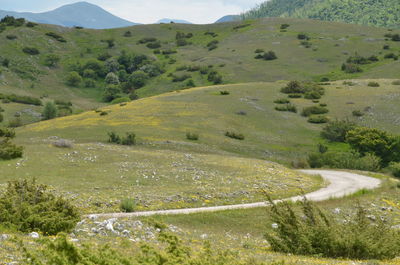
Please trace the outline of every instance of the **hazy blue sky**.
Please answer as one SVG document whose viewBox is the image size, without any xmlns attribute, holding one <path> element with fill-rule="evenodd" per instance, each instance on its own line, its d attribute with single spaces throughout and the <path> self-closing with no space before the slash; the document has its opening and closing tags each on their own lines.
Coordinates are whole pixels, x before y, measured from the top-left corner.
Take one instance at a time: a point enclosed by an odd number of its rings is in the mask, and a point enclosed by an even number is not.
<svg viewBox="0 0 400 265">
<path fill-rule="evenodd" d="M 100 6 L 116 15 L 134 22 L 145 23 L 152 23 L 162 18 L 183 19 L 188 20 L 194 23 L 210 23 L 223 16 L 229 14 L 238 14 L 253 7 L 257 4 L 266 0 L 87 0 L 89 2 Z M 44 12 L 56 8 L 62 5 L 77 2 L 76 0 L 0 0 L 0 9 L 4 10 L 15 11 Z"/>
</svg>

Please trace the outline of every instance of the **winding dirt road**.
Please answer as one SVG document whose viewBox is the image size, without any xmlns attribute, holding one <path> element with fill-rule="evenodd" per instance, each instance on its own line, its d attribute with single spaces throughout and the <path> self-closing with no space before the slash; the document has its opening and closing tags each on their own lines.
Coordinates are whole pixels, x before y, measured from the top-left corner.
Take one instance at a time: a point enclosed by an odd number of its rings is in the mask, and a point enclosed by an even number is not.
<svg viewBox="0 0 400 265">
<path fill-rule="evenodd" d="M 325 170 L 301 170 L 300 172 L 312 175 L 320 175 L 327 181 L 330 183 L 328 186 L 317 191 L 305 195 L 306 198 L 313 201 L 321 201 L 333 198 L 338 198 L 350 195 L 362 189 L 373 189 L 379 187 L 382 182 L 378 179 L 374 178 L 352 173 L 339 171 Z M 268 206 L 268 202 L 260 202 L 256 203 L 208 207 L 168 210 L 148 211 L 144 212 L 124 213 L 93 214 L 85 216 L 91 218 L 113 218 L 134 217 L 138 217 L 158 215 L 173 215 L 188 214 L 208 212 L 214 212 L 228 210 L 245 209 L 263 207 Z M 303 195 L 285 199 L 286 200 L 297 201 L 303 199 Z M 282 200 L 277 200 L 274 202 L 278 202 Z"/>
</svg>

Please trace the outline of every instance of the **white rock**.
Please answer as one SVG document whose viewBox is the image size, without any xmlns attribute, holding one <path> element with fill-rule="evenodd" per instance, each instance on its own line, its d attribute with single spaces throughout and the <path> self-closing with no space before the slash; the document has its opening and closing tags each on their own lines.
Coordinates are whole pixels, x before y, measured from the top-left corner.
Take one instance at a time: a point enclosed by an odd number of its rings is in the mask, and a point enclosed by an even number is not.
<svg viewBox="0 0 400 265">
<path fill-rule="evenodd" d="M 199 237 L 201 237 L 201 239 L 205 239 L 209 237 L 208 236 L 207 234 L 203 234 Z"/>
<path fill-rule="evenodd" d="M 36 238 L 35 239 L 39 238 L 39 234 L 37 232 L 33 232 L 28 235 L 32 238 Z"/>
<path fill-rule="evenodd" d="M 277 223 L 274 223 L 270 226 L 274 229 L 278 229 L 278 227 L 279 227 Z"/>
<path fill-rule="evenodd" d="M 7 240 L 9 237 L 9 235 L 7 234 L 1 234 L 0 237 L 0 241 Z"/>
<path fill-rule="evenodd" d="M 335 208 L 333 212 L 336 214 L 340 214 L 341 213 L 341 209 L 339 208 Z"/>
</svg>

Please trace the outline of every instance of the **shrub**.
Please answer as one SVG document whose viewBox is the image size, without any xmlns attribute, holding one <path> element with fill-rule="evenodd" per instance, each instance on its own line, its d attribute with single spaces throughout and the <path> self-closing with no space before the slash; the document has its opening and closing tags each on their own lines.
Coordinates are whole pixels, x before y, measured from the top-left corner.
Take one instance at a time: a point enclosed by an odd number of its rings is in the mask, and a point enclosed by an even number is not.
<svg viewBox="0 0 400 265">
<path fill-rule="evenodd" d="M 103 101 L 105 102 L 109 102 L 113 101 L 113 100 L 121 97 L 121 90 L 119 86 L 115 85 L 107 85 L 107 86 L 104 91 L 103 96 Z"/>
<path fill-rule="evenodd" d="M 28 27 L 32 28 L 38 25 L 37 23 L 29 22 L 27 22 L 26 25 L 26 27 Z"/>
<path fill-rule="evenodd" d="M 255 53 L 264 53 L 265 52 L 264 49 L 261 49 L 259 48 L 255 50 Z"/>
<path fill-rule="evenodd" d="M 275 110 L 284 112 L 285 111 L 290 112 L 297 113 L 297 107 L 295 105 L 291 104 L 287 104 L 285 105 L 280 105 L 275 107 Z"/>
<path fill-rule="evenodd" d="M 356 117 L 360 117 L 364 116 L 364 113 L 362 111 L 358 110 L 354 110 L 352 113 L 353 116 Z"/>
<path fill-rule="evenodd" d="M 346 136 L 346 142 L 349 143 L 352 149 L 358 152 L 362 155 L 373 154 L 382 159 L 382 164 L 384 166 L 393 161 L 400 161 L 400 138 L 396 137 L 378 129 L 363 127 L 356 127 L 349 131 Z"/>
<path fill-rule="evenodd" d="M 319 152 L 308 155 L 308 162 L 312 168 L 318 168 L 325 167 L 343 169 L 351 169 L 369 171 L 376 171 L 380 170 L 381 166 L 381 159 L 375 155 L 369 154 L 363 156 L 356 152 L 327 152 L 323 153 Z"/>
<path fill-rule="evenodd" d="M 128 97 L 119 97 L 121 98 L 117 98 L 111 101 L 111 104 L 118 104 L 128 102 L 129 102 L 132 100 Z"/>
<path fill-rule="evenodd" d="M 297 38 L 300 40 L 309 40 L 310 38 L 307 34 L 301 33 L 299 34 L 298 34 Z"/>
<path fill-rule="evenodd" d="M 321 136 L 323 138 L 333 142 L 345 142 L 347 133 L 352 130 L 356 127 L 356 124 L 347 120 L 334 120 L 336 121 L 331 121 L 322 129 Z"/>
<path fill-rule="evenodd" d="M 278 58 L 275 53 L 276 52 L 271 51 L 267 51 L 269 52 L 264 53 L 263 58 L 265 60 L 273 60 L 278 59 Z"/>
<path fill-rule="evenodd" d="M 161 47 L 161 43 L 157 41 L 158 42 L 151 42 L 146 45 L 147 48 L 152 49 L 159 49 Z"/>
<path fill-rule="evenodd" d="M 308 121 L 309 123 L 320 124 L 328 123 L 329 122 L 329 118 L 325 117 L 327 116 L 321 115 L 313 115 L 309 117 Z"/>
<path fill-rule="evenodd" d="M 50 32 L 46 33 L 46 35 L 53 38 L 58 41 L 63 43 L 67 42 L 65 38 L 58 34 L 53 32 Z"/>
<path fill-rule="evenodd" d="M 53 146 L 60 148 L 72 148 L 73 146 L 73 142 L 69 140 L 65 139 L 57 139 L 59 140 L 55 140 L 52 144 L 53 144 Z"/>
<path fill-rule="evenodd" d="M 387 44 L 386 43 L 383 47 L 384 50 L 389 50 L 390 48 L 391 47 Z"/>
<path fill-rule="evenodd" d="M 299 93 L 292 93 L 287 96 L 290 98 L 302 98 L 303 95 Z"/>
<path fill-rule="evenodd" d="M 315 83 L 311 82 L 310 82 L 290 81 L 286 86 L 281 89 L 282 94 L 283 93 L 290 94 L 296 94 L 313 93 L 317 93 L 321 95 L 321 96 L 324 95 L 324 88 Z"/>
<path fill-rule="evenodd" d="M 398 162 L 393 162 L 389 164 L 389 168 L 393 175 L 394 176 L 398 178 L 400 178 L 400 163 Z"/>
<path fill-rule="evenodd" d="M 13 40 L 17 39 L 17 36 L 15 35 L 8 35 L 5 37 L 9 40 Z"/>
<path fill-rule="evenodd" d="M 278 99 L 273 102 L 276 104 L 286 104 L 290 103 L 290 100 L 289 99 L 281 98 L 282 99 Z"/>
<path fill-rule="evenodd" d="M 221 84 L 223 82 L 222 77 L 219 73 L 215 71 L 211 71 L 210 73 L 209 71 L 208 77 L 208 81 L 211 82 L 216 85 L 219 84 Z"/>
<path fill-rule="evenodd" d="M 307 99 L 321 99 L 322 95 L 317 91 L 313 90 L 314 91 L 309 91 L 304 94 L 304 98 Z"/>
<path fill-rule="evenodd" d="M 121 211 L 129 213 L 134 212 L 136 208 L 136 204 L 135 199 L 131 198 L 126 198 L 122 200 L 120 206 Z"/>
<path fill-rule="evenodd" d="M 126 137 L 122 138 L 121 140 L 121 144 L 124 145 L 131 146 L 136 144 L 136 134 L 131 132 L 132 133 L 126 133 Z"/>
<path fill-rule="evenodd" d="M 81 76 L 80 76 L 78 72 L 74 71 L 72 71 L 67 75 L 66 82 L 67 85 L 75 87 L 79 86 L 79 85 L 83 80 Z"/>
<path fill-rule="evenodd" d="M 15 94 L 8 95 L 4 95 L 0 94 L 0 98 L 5 99 L 9 102 L 13 102 L 22 104 L 26 104 L 31 105 L 40 106 L 42 105 L 42 101 L 40 99 L 28 96 L 15 95 Z"/>
<path fill-rule="evenodd" d="M 127 31 L 122 35 L 125 37 L 132 37 L 132 35 L 131 31 Z"/>
<path fill-rule="evenodd" d="M 119 78 L 115 73 L 111 72 L 107 74 L 105 78 L 105 83 L 107 84 L 118 85 L 120 83 Z"/>
<path fill-rule="evenodd" d="M 57 106 L 52 102 L 47 102 L 45 105 L 44 109 L 42 113 L 42 116 L 43 120 L 48 120 L 53 119 L 57 117 L 58 111 Z"/>
<path fill-rule="evenodd" d="M 19 158 L 21 158 L 23 154 L 23 147 L 19 146 L 14 145 L 16 144 L 11 143 L 10 138 L 5 138 L 4 140 L 0 140 L 0 160 L 9 160 Z"/>
<path fill-rule="evenodd" d="M 37 48 L 31 47 L 25 47 L 21 50 L 25 53 L 31 55 L 36 55 L 40 54 L 39 50 Z"/>
<path fill-rule="evenodd" d="M 391 35 L 391 37 L 392 41 L 400 41 L 400 34 L 395 34 Z"/>
<path fill-rule="evenodd" d="M 109 139 L 108 140 L 109 143 L 121 144 L 121 137 L 117 134 L 114 132 L 109 132 L 108 135 Z"/>
<path fill-rule="evenodd" d="M 79 220 L 80 222 L 80 216 L 76 208 L 67 201 L 61 197 L 57 197 L 48 191 L 47 186 L 36 184 L 35 180 L 29 181 L 24 180 L 9 182 L 6 191 L 0 198 L 0 221 L 2 225 L 25 233 L 35 231 L 39 231 L 46 235 L 55 235 L 61 232 L 71 232 Z"/>
<path fill-rule="evenodd" d="M 4 117 L 2 113 L 0 113 L 0 123 L 3 122 L 4 118 Z"/>
<path fill-rule="evenodd" d="M 224 91 L 220 91 L 220 95 L 230 95 L 230 92 L 225 90 Z"/>
<path fill-rule="evenodd" d="M 312 106 L 304 108 L 302 112 L 302 116 L 307 117 L 308 117 L 315 114 L 325 114 L 329 112 L 329 110 L 327 108 L 319 106 Z"/>
<path fill-rule="evenodd" d="M 288 28 L 289 27 L 291 26 L 288 24 L 281 24 L 280 29 L 283 30 Z"/>
<path fill-rule="evenodd" d="M 149 80 L 149 75 L 146 73 L 142 71 L 137 71 L 133 73 L 130 75 L 128 82 L 133 88 L 137 89 L 141 88 L 146 85 L 148 78 Z"/>
<path fill-rule="evenodd" d="M 393 80 L 392 85 L 400 85 L 400 80 L 395 80 L 397 81 L 394 81 Z"/>
<path fill-rule="evenodd" d="M 225 136 L 226 136 L 233 139 L 240 140 L 244 140 L 245 138 L 246 137 L 242 134 L 234 132 L 227 131 L 225 134 Z"/>
<path fill-rule="evenodd" d="M 393 53 L 387 53 L 389 54 L 385 54 L 384 58 L 387 59 L 391 59 L 398 60 L 398 55 L 397 55 Z"/>
<path fill-rule="evenodd" d="M 368 85 L 370 87 L 380 87 L 380 84 L 377 82 L 369 82 Z"/>
<path fill-rule="evenodd" d="M 59 62 L 61 58 L 58 55 L 54 54 L 47 54 L 44 59 L 44 65 L 49 67 L 53 67 L 57 66 L 57 65 Z"/>
<path fill-rule="evenodd" d="M 313 203 L 305 199 L 301 203 L 300 207 L 301 211 L 298 213 L 289 202 L 283 202 L 277 205 L 270 198 L 270 202 L 272 206 L 270 211 L 271 221 L 277 225 L 277 229 L 266 234 L 266 239 L 270 243 L 272 250 L 280 252 L 298 255 L 303 255 L 320 256 L 332 258 L 365 259 L 391 259 L 397 256 L 400 249 L 400 232 L 391 228 L 390 222 L 385 222 L 379 219 L 376 221 L 369 220 L 367 212 L 364 208 L 358 205 L 356 214 L 351 217 L 343 216 L 339 218 L 329 215 L 319 208 Z"/>
<path fill-rule="evenodd" d="M 188 140 L 195 141 L 199 140 L 199 135 L 196 133 L 187 132 L 186 135 L 186 137 Z"/>
<path fill-rule="evenodd" d="M 145 37 L 138 41 L 138 44 L 145 44 L 151 42 L 156 42 L 157 40 L 156 38 L 152 37 Z"/>
<path fill-rule="evenodd" d="M 344 63 L 342 66 L 341 70 L 347 73 L 359 73 L 363 71 L 360 67 L 355 64 L 349 63 Z"/>
</svg>

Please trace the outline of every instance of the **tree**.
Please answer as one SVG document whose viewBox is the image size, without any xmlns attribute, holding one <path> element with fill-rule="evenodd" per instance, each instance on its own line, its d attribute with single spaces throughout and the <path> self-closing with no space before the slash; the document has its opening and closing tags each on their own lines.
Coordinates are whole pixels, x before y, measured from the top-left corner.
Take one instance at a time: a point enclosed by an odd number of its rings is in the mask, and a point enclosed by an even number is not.
<svg viewBox="0 0 400 265">
<path fill-rule="evenodd" d="M 132 88 L 137 89 L 138 89 L 146 85 L 147 79 L 148 81 L 148 76 L 145 72 L 141 71 L 136 71 L 130 76 L 128 81 Z"/>
<path fill-rule="evenodd" d="M 362 127 L 357 127 L 346 134 L 346 140 L 354 150 L 358 151 L 360 154 L 365 155 L 369 153 L 377 156 L 381 158 L 383 165 L 387 165 L 389 162 L 396 161 L 400 161 L 400 139 L 389 134 L 387 132 L 372 128 Z"/>
<path fill-rule="evenodd" d="M 109 73 L 108 73 L 105 79 L 105 82 L 108 84 L 118 85 L 120 82 L 118 77 L 115 73 L 111 72 Z"/>
<path fill-rule="evenodd" d="M 103 100 L 106 102 L 110 102 L 115 99 L 119 97 L 120 97 L 121 90 L 119 86 L 110 84 L 110 85 L 107 86 L 103 94 Z"/>
<path fill-rule="evenodd" d="M 58 111 L 57 106 L 52 102 L 47 102 L 45 106 L 42 114 L 43 120 L 49 120 L 54 118 L 57 117 Z"/>
<path fill-rule="evenodd" d="M 73 71 L 68 74 L 66 81 L 67 85 L 75 87 L 79 86 L 79 84 L 83 81 L 81 76 L 77 72 Z"/>
<path fill-rule="evenodd" d="M 44 60 L 44 65 L 45 65 L 49 67 L 56 67 L 60 60 L 60 57 L 58 55 L 54 54 L 47 54 Z"/>
<path fill-rule="evenodd" d="M 321 133 L 321 137 L 333 142 L 345 142 L 347 133 L 351 130 L 353 130 L 356 126 L 356 124 L 350 121 L 346 120 L 336 120 L 328 123 L 323 129 Z"/>
</svg>

